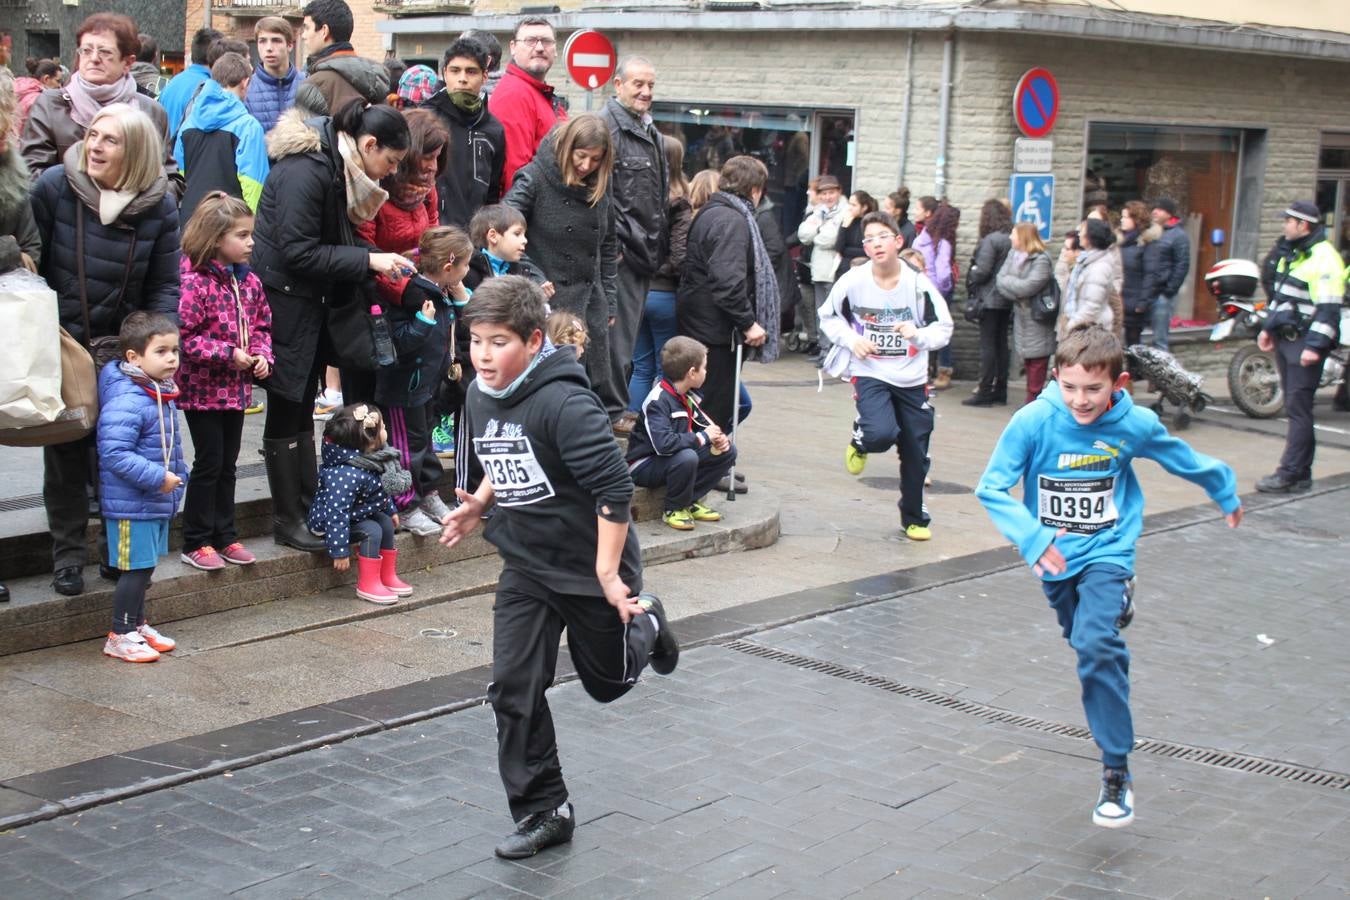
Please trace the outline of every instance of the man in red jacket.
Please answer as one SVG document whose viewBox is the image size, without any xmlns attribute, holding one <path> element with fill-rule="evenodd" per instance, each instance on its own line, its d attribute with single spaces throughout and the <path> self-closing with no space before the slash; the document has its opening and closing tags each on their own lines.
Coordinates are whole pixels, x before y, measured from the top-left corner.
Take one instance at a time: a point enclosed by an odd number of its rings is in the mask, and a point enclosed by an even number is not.
<svg viewBox="0 0 1350 900">
<path fill-rule="evenodd" d="M 544 80 L 557 57 L 557 40 L 553 27 L 545 18 L 531 17 L 519 21 L 509 47 L 512 60 L 488 101 L 490 111 L 504 126 L 506 137 L 506 161 L 503 169 L 502 188 L 503 193 L 510 187 L 515 171 L 532 159 L 543 138 L 556 123 L 568 119 L 565 103 Z"/>
</svg>

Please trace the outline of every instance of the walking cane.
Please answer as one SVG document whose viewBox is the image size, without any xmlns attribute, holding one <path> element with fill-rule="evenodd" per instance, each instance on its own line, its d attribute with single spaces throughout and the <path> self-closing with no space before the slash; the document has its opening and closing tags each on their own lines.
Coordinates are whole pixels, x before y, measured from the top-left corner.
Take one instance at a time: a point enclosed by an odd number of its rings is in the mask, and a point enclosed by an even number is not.
<svg viewBox="0 0 1350 900">
<path fill-rule="evenodd" d="M 736 348 L 736 354 L 733 387 L 733 415 L 731 425 L 730 441 L 734 450 L 736 441 L 736 432 L 739 416 L 739 402 L 743 344 L 739 335 L 734 329 L 732 338 Z M 728 502 L 736 502 L 735 460 L 734 457 L 728 473 L 728 485 L 727 498 Z"/>
</svg>

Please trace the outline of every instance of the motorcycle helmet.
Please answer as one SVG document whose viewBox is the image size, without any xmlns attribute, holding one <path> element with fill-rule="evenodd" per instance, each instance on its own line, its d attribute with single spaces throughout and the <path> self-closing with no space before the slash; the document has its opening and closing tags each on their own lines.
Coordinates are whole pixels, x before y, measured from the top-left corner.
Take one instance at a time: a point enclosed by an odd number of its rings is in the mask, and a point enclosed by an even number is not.
<svg viewBox="0 0 1350 900">
<path fill-rule="evenodd" d="M 1204 280 L 1209 291 L 1215 297 L 1227 296 L 1241 298 L 1250 298 L 1254 296 L 1260 281 L 1260 268 L 1250 260 L 1233 258 L 1219 261 L 1206 272 Z"/>
</svg>

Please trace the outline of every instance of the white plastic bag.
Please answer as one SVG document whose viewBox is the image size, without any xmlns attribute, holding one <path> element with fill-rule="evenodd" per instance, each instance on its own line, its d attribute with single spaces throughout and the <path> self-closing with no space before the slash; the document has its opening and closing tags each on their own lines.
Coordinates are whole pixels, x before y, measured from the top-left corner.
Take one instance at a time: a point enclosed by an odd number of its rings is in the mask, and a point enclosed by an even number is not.
<svg viewBox="0 0 1350 900">
<path fill-rule="evenodd" d="M 6 350 L 0 357 L 0 428 L 19 428 L 52 422 L 64 408 L 61 397 L 61 363 L 57 296 L 41 277 L 19 268 L 0 275 L 0 335 L 4 335 Z"/>
</svg>

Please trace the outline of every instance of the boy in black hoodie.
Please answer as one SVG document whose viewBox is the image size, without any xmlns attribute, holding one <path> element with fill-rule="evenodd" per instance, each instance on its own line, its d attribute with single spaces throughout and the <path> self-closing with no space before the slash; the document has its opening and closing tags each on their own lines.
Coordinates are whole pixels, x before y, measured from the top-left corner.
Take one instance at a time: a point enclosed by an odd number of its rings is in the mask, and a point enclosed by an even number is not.
<svg viewBox="0 0 1350 900">
<path fill-rule="evenodd" d="M 513 859 L 531 856 L 548 846 L 570 841 L 576 823 L 561 772 L 553 724 L 544 691 L 553 682 L 561 632 L 566 627 L 571 657 L 583 686 L 594 699 L 606 704 L 626 694 L 648 662 L 662 675 L 675 669 L 680 648 L 659 600 L 641 591 L 641 553 L 629 520 L 633 487 L 603 408 L 571 348 L 544 349 L 545 302 L 542 290 L 525 277 L 508 275 L 487 280 L 474 294 L 464 311 L 477 378 L 468 387 L 465 409 L 468 430 L 485 475 L 474 494 L 456 489 L 460 504 L 449 516 L 441 542 L 451 547 L 478 525 L 489 504 L 499 507 L 486 525 L 486 539 L 496 546 L 504 562 L 494 605 L 493 676 L 488 695 L 496 717 L 500 772 L 517 828 L 496 847 L 497 856 Z"/>
</svg>

